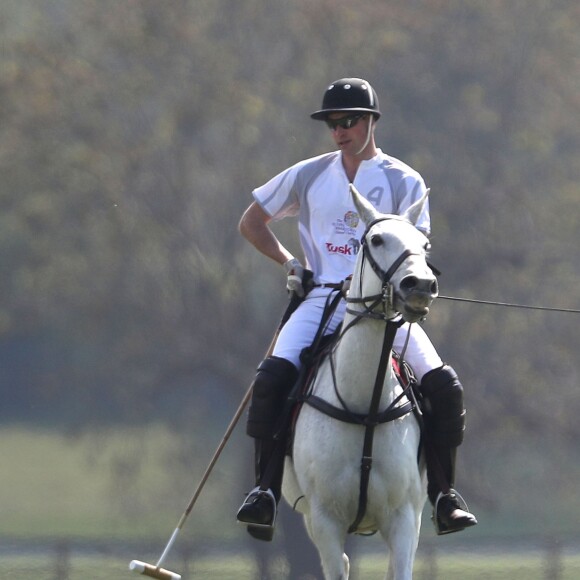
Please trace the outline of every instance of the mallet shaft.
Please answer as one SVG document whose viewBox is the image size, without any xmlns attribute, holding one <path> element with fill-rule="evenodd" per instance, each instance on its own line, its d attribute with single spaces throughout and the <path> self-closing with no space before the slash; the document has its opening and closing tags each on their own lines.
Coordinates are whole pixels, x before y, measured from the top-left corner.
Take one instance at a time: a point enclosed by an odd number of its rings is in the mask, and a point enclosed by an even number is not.
<svg viewBox="0 0 580 580">
<path fill-rule="evenodd" d="M 174 531 L 171 536 L 164 550 L 156 564 L 157 568 L 159 568 L 165 560 L 174 543 L 177 536 L 182 526 L 178 526 Z"/>
</svg>

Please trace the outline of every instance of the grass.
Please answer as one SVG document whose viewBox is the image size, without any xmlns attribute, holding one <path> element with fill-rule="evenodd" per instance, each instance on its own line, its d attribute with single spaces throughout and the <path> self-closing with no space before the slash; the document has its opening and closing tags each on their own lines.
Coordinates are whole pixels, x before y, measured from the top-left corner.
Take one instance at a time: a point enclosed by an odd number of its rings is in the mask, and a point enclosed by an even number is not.
<svg viewBox="0 0 580 580">
<path fill-rule="evenodd" d="M 559 575 L 547 575 L 546 562 L 539 553 L 530 555 L 470 556 L 464 558 L 450 557 L 438 559 L 435 571 L 431 566 L 431 562 L 417 559 L 414 576 L 415 580 L 543 580 L 556 577 L 560 580 L 577 580 L 580 576 L 580 556 L 566 556 L 563 560 Z M 128 561 L 104 556 L 79 556 L 72 558 L 69 565 L 58 564 L 57 560 L 47 557 L 7 557 L 2 560 L 3 571 L 10 580 L 53 580 L 58 577 L 70 580 L 121 580 L 139 576 L 131 575 L 128 569 Z M 187 564 L 171 564 L 171 569 L 182 574 L 183 580 L 198 578 L 217 580 L 255 580 L 257 572 L 252 559 L 246 556 L 230 555 L 217 558 L 201 558 Z M 368 556 L 362 560 L 360 567 L 355 565 L 351 571 L 351 580 L 378 580 L 384 578 L 386 562 L 383 558 Z M 271 573 L 273 580 L 286 579 L 287 568 L 283 562 L 277 562 Z"/>
<path fill-rule="evenodd" d="M 434 570 L 430 562 L 418 559 L 416 563 L 414 577 L 418 580 L 432 580 L 436 578 L 440 580 L 546 580 L 546 561 L 544 555 L 539 553 L 526 555 L 498 555 L 477 556 L 473 555 L 465 556 L 442 557 L 437 560 Z M 562 574 L 558 576 L 559 580 L 574 580 L 580 578 L 580 556 L 566 558 L 563 562 Z M 384 573 L 384 564 L 373 563 L 371 558 L 366 564 L 361 574 L 357 574 L 357 578 L 380 579 Z"/>
<path fill-rule="evenodd" d="M 173 530 L 204 468 L 205 458 L 211 456 L 211 450 L 199 448 L 194 439 L 181 438 L 162 427 L 149 426 L 145 429 L 112 430 L 105 433 L 73 438 L 52 432 L 28 430 L 16 427 L 0 429 L 0 455 L 3 459 L 3 468 L 0 472 L 0 537 L 37 538 L 77 537 L 82 538 L 158 538 Z M 195 520 L 201 528 L 207 527 L 207 508 L 229 483 L 228 470 L 234 469 L 239 457 L 232 456 L 233 449 L 223 455 L 224 462 L 216 467 L 200 501 Z M 241 492 L 237 489 L 237 496 L 233 493 L 231 511 Z M 221 508 L 224 512 L 231 506 Z"/>
</svg>

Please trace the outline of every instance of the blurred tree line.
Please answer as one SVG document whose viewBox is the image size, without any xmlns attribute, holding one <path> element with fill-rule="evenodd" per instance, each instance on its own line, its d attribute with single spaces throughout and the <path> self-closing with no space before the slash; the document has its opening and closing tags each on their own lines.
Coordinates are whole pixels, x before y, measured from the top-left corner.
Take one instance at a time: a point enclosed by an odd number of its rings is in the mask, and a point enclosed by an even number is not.
<svg viewBox="0 0 580 580">
<path fill-rule="evenodd" d="M 442 271 L 441 294 L 563 308 L 580 308 L 578 234 L 580 184 L 580 6 L 576 0 L 362 0 L 270 0 L 5 0 L 0 7 L 1 52 L 0 57 L 0 258 L 4 274 L 0 279 L 1 420 L 41 423 L 68 429 L 162 420 L 177 426 L 199 416 L 209 400 L 236 405 L 267 345 L 286 301 L 283 272 L 249 247 L 237 233 L 237 220 L 251 200 L 251 190 L 294 161 L 327 151 L 332 144 L 322 125 L 309 120 L 329 82 L 346 75 L 368 78 L 378 91 L 383 115 L 377 130 L 378 145 L 421 171 L 432 191 L 433 261 Z M 492 509 L 515 498 L 532 473 L 536 484 L 573 494 L 569 474 L 553 467 L 578 459 L 578 316 L 457 303 L 440 299 L 426 327 L 445 358 L 458 369 L 468 392 L 469 426 L 464 476 L 474 500 Z M 298 253 L 293 224 L 280 224 L 276 230 Z M 525 446 L 537 458 L 523 465 L 514 460 Z M 514 483 L 514 491 L 498 494 L 495 486 Z"/>
</svg>

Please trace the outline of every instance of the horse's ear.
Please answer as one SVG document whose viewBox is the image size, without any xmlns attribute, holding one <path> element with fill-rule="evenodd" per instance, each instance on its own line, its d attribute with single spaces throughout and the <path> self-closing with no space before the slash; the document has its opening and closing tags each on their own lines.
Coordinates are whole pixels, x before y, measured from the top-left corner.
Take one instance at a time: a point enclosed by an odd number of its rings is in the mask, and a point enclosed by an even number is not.
<svg viewBox="0 0 580 580">
<path fill-rule="evenodd" d="M 418 222 L 429 196 L 430 190 L 431 189 L 427 189 L 422 197 L 406 210 L 402 216 L 409 221 L 414 225 Z"/>
<path fill-rule="evenodd" d="M 352 196 L 358 213 L 363 222 L 368 226 L 373 221 L 377 219 L 381 215 L 369 201 L 361 195 L 353 184 L 350 184 L 350 191 Z"/>
</svg>

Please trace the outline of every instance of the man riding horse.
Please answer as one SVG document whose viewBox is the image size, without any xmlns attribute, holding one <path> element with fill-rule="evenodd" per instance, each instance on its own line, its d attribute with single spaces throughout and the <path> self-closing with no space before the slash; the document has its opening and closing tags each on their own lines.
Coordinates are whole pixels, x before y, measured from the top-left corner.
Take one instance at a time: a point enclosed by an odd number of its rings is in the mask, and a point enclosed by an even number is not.
<svg viewBox="0 0 580 580">
<path fill-rule="evenodd" d="M 351 182 L 381 213 L 400 215 L 425 193 L 426 187 L 420 174 L 401 161 L 383 152 L 375 143 L 375 126 L 381 115 L 377 94 L 367 81 L 357 78 L 343 78 L 332 83 L 324 93 L 321 109 L 311 114 L 312 119 L 325 121 L 337 147 L 336 151 L 301 161 L 282 172 L 253 192 L 254 201 L 243 214 L 239 226 L 241 234 L 263 254 L 286 268 L 288 290 L 304 299 L 280 331 L 272 354 L 260 363 L 255 379 L 246 432 L 256 440 L 256 488 L 251 491 L 238 511 L 237 519 L 248 526 L 248 532 L 260 539 L 271 539 L 281 492 L 284 449 L 275 438 L 288 395 L 295 383 L 301 364 L 300 353 L 311 344 L 318 330 L 328 297 L 352 274 L 362 227 L 349 191 Z M 397 332 L 393 350 L 405 353 L 405 359 L 413 370 L 423 404 L 428 484 L 427 492 L 434 509 L 433 519 L 438 533 L 451 533 L 478 524 L 460 496 L 454 489 L 456 450 L 463 440 L 465 421 L 462 386 L 454 370 L 443 362 L 421 326 L 404 324 Z M 286 249 L 270 229 L 269 223 L 290 216 L 297 216 L 300 239 L 305 258 L 305 266 Z M 347 303 L 341 299 L 325 327 L 326 334 L 333 333 L 343 320 Z M 431 232 L 429 210 L 427 203 L 416 227 L 427 235 Z M 314 273 L 307 293 L 302 282 L 306 271 Z"/>
</svg>

